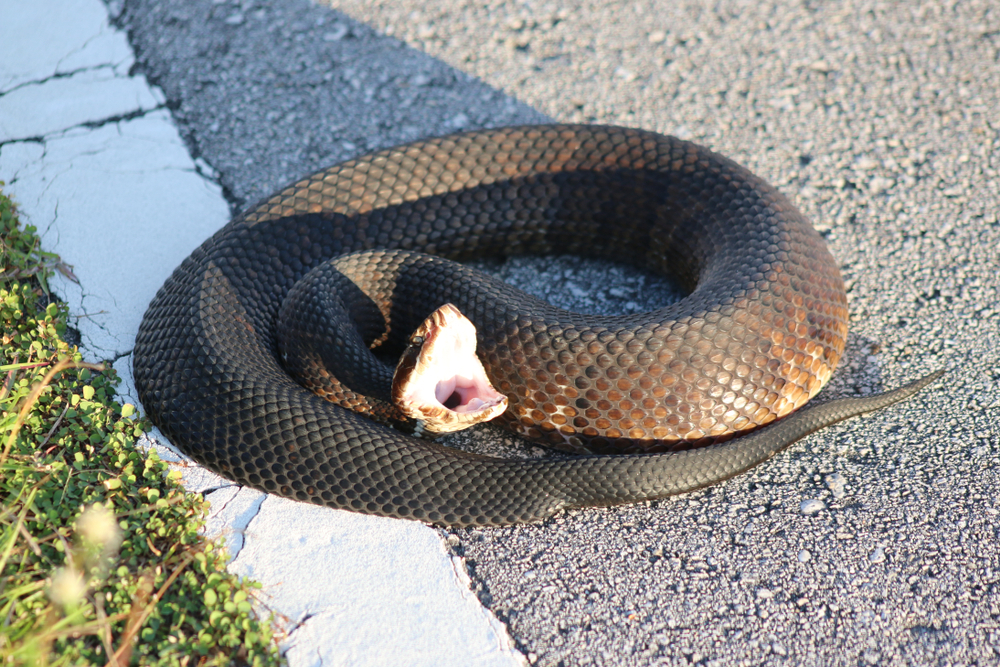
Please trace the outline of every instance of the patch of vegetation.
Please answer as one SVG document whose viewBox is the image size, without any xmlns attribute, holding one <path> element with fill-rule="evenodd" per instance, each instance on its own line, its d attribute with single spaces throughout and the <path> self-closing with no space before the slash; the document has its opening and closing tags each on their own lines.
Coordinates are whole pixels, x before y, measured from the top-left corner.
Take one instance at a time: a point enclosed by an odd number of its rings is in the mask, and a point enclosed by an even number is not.
<svg viewBox="0 0 1000 667">
<path fill-rule="evenodd" d="M 48 278 L 54 270 L 58 270 L 72 280 L 77 281 L 69 266 L 62 262 L 57 254 L 41 251 L 36 228 L 30 225 L 21 230 L 13 202 L 0 191 L 0 284 L 31 279 L 36 280 L 43 291 L 48 294 Z"/>
<path fill-rule="evenodd" d="M 251 612 L 252 586 L 225 571 L 226 552 L 198 534 L 208 506 L 199 496 L 184 493 L 174 472 L 152 451 L 144 454 L 133 446 L 147 424 L 136 416 L 134 406 L 114 402 L 115 372 L 83 361 L 77 349 L 64 342 L 67 314 L 65 306 L 48 300 L 46 280 L 54 270 L 66 269 L 57 256 L 40 251 L 33 227 L 19 229 L 13 204 L 0 192 L 0 412 L 0 630 L 0 664 L 99 665 L 267 665 L 281 663 L 269 624 L 258 621 Z"/>
</svg>

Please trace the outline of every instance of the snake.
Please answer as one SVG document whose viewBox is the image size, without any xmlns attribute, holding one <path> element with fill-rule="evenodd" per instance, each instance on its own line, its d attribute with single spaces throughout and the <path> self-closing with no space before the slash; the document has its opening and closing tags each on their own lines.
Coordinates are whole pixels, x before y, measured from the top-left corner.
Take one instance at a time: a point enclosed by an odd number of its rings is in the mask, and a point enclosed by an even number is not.
<svg viewBox="0 0 1000 667">
<path fill-rule="evenodd" d="M 889 392 L 804 406 L 831 377 L 845 349 L 848 326 L 847 296 L 838 266 L 821 235 L 784 195 L 734 161 L 685 140 L 638 129 L 584 125 L 542 125 L 480 130 L 418 141 L 346 161 L 297 181 L 236 216 L 181 263 L 158 291 L 143 318 L 132 355 L 135 384 L 145 412 L 174 445 L 206 467 L 237 483 L 307 503 L 443 526 L 492 526 L 540 522 L 568 509 L 610 506 L 662 498 L 719 483 L 760 464 L 802 437 L 835 422 L 902 401 L 940 377 L 941 370 Z M 366 324 L 371 337 L 406 339 L 407 316 L 417 321 L 444 303 L 454 304 L 477 328 L 476 353 L 492 383 L 510 402 L 498 421 L 525 438 L 575 454 L 523 459 L 496 458 L 412 436 L 306 389 L 285 369 L 277 338 L 282 305 L 297 283 L 345 256 L 376 284 L 352 281 L 385 321 Z M 616 316 L 569 313 L 455 263 L 480 257 L 554 253 L 606 258 L 672 277 L 688 295 L 655 311 Z M 404 286 L 406 274 L 416 272 L 416 285 Z"/>
</svg>

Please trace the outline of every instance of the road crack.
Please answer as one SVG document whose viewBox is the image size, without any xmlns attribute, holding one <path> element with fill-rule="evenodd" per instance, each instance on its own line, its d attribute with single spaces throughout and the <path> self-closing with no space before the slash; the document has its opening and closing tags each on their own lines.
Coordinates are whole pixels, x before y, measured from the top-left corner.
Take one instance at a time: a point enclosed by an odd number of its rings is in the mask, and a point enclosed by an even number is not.
<svg viewBox="0 0 1000 667">
<path fill-rule="evenodd" d="M 30 80 L 19 83 L 7 90 L 0 91 L 0 98 L 23 88 L 34 85 L 43 85 L 51 81 L 66 78 L 70 78 L 78 74 L 91 71 L 96 71 L 104 69 L 114 69 L 116 65 L 108 64 L 103 64 L 95 66 L 90 66 L 77 68 L 66 72 L 56 72 L 43 78 Z"/>
</svg>

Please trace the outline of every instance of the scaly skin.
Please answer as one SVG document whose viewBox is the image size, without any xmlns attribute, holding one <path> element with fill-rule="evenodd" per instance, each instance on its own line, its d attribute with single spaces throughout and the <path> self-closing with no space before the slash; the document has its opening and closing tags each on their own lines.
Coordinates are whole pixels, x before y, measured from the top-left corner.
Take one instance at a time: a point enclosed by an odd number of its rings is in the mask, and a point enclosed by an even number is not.
<svg viewBox="0 0 1000 667">
<path fill-rule="evenodd" d="M 294 184 L 232 221 L 187 258 L 156 295 L 141 325 L 134 354 L 136 385 L 150 418 L 185 452 L 225 477 L 266 491 L 331 507 L 448 525 L 497 525 L 541 520 L 565 508 L 617 504 L 666 496 L 716 483 L 758 464 L 808 432 L 909 396 L 938 375 L 878 397 L 841 400 L 794 413 L 827 382 L 842 354 L 847 332 L 846 294 L 836 264 L 817 233 L 785 197 L 735 163 L 687 142 L 638 130 L 583 126 L 542 126 L 482 131 L 411 144 L 344 163 Z M 460 285 L 431 272 L 388 301 L 413 309 L 383 308 L 388 322 L 425 316 L 444 301 L 453 301 L 478 325 L 493 324 L 478 350 L 494 385 L 510 398 L 507 424 L 527 437 L 575 451 L 616 453 L 555 460 L 506 461 L 470 454 L 405 436 L 310 394 L 286 375 L 277 357 L 274 328 L 283 297 L 309 270 L 330 258 L 370 248 L 411 250 L 457 259 L 493 254 L 565 252 L 617 258 L 674 275 L 692 294 L 662 310 L 626 318 L 586 317 L 561 311 L 483 280 L 488 299 L 464 296 Z M 391 268 L 398 254 L 382 253 L 378 261 Z M 687 451 L 667 451 L 693 445 L 712 445 Z"/>
</svg>

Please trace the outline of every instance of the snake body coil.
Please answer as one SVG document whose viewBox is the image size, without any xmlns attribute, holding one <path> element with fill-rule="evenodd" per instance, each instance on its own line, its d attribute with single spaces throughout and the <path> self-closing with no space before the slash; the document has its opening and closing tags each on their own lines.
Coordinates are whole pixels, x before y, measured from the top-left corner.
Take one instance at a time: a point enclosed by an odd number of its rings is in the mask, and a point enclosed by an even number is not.
<svg viewBox="0 0 1000 667">
<path fill-rule="evenodd" d="M 134 353 L 135 384 L 150 418 L 186 453 L 230 480 L 296 499 L 350 510 L 450 525 L 493 525 L 541 520 L 564 508 L 614 504 L 656 498 L 709 485 L 755 466 L 801 436 L 843 418 L 901 400 L 937 376 L 877 397 L 836 401 L 804 410 L 733 442 L 720 442 L 790 414 L 814 395 L 829 378 L 845 347 L 848 315 L 840 272 L 821 238 L 788 200 L 737 164 L 691 143 L 638 130 L 585 126 L 539 126 L 482 131 L 410 144 L 343 163 L 292 185 L 229 223 L 186 259 L 156 295 L 141 325 Z M 509 397 L 506 424 L 528 437 L 572 451 L 595 451 L 620 455 L 510 461 L 471 454 L 403 435 L 323 400 L 289 379 L 278 358 L 274 327 L 284 296 L 309 270 L 332 257 L 367 249 L 410 250 L 456 259 L 498 254 L 563 252 L 620 259 L 675 276 L 691 295 L 658 311 L 618 318 L 585 316 L 562 311 L 475 276 L 442 279 L 431 261 L 414 268 L 418 279 L 393 303 L 429 302 L 416 308 L 422 318 L 444 301 L 453 301 L 480 329 L 479 355 L 494 386 Z M 372 253 L 379 276 L 405 272 L 394 252 Z M 684 451 L 668 451 L 685 442 L 708 446 Z"/>
</svg>

